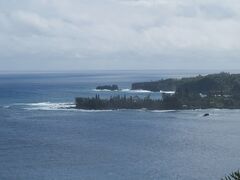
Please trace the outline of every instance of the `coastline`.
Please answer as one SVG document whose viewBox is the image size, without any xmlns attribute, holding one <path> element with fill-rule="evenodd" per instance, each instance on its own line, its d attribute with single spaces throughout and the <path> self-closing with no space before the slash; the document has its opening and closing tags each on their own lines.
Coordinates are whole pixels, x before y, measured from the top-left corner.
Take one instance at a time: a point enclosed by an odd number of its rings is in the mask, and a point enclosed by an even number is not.
<svg viewBox="0 0 240 180">
<path fill-rule="evenodd" d="M 134 96 L 120 95 L 111 96 L 107 99 L 101 99 L 99 94 L 96 94 L 95 97 L 75 97 L 76 109 L 95 109 L 99 110 L 112 109 L 141 109 L 143 108 L 151 110 L 167 110 L 172 109 L 176 110 L 195 109 L 207 109 L 211 108 L 228 109 L 240 109 L 240 74 L 232 74 L 223 72 L 218 74 L 211 74 L 204 76 L 199 75 L 199 76 L 177 79 L 169 78 L 156 81 L 133 83 L 129 92 L 159 92 L 159 99 L 152 99 L 150 94 L 145 97 L 140 97 L 135 94 Z M 106 85 L 100 86 L 102 92 L 103 91 L 115 92 L 115 89 L 122 91 L 117 85 Z"/>
</svg>

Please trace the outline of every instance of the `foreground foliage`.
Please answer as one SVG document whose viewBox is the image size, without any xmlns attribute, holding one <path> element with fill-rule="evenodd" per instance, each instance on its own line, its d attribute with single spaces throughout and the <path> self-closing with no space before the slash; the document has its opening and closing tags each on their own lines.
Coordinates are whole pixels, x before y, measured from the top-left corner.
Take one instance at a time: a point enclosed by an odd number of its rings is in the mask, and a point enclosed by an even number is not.
<svg viewBox="0 0 240 180">
<path fill-rule="evenodd" d="M 240 180 L 240 171 L 239 170 L 235 172 L 234 172 L 227 176 L 221 179 L 222 180 Z"/>
</svg>

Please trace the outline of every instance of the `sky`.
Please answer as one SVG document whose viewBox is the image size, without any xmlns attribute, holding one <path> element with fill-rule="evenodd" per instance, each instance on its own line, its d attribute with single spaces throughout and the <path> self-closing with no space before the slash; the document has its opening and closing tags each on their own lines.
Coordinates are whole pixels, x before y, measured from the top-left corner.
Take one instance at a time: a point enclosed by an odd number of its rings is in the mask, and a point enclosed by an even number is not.
<svg viewBox="0 0 240 180">
<path fill-rule="evenodd" d="M 20 0 L 0 0 L 0 71 L 71 71 L 97 69 L 115 70 L 120 69 L 134 69 L 138 70 L 145 69 L 219 69 L 223 70 L 232 69 L 240 69 L 240 0 L 234 0 Z"/>
</svg>

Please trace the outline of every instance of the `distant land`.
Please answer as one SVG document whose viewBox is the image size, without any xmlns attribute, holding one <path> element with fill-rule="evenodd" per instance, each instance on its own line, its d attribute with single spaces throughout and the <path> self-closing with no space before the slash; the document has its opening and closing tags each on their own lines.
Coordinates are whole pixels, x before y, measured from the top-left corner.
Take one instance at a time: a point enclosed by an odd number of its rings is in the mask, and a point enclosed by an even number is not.
<svg viewBox="0 0 240 180">
<path fill-rule="evenodd" d="M 211 74 L 204 76 L 198 75 L 200 76 L 177 79 L 163 79 L 158 81 L 133 83 L 131 90 L 145 90 L 157 92 L 162 92 L 162 99 L 152 99 L 148 96 L 144 98 L 140 98 L 137 96 L 132 96 L 128 97 L 124 96 L 115 96 L 108 99 L 101 99 L 99 94 L 92 98 L 78 97 L 76 99 L 76 108 L 83 109 L 139 109 L 143 108 L 153 110 L 166 110 L 173 109 L 171 110 L 190 109 L 224 108 L 229 109 L 240 109 L 240 74 L 232 74 L 223 72 L 218 74 Z M 176 93 L 163 93 L 166 92 L 174 92 Z M 110 88 L 113 86 L 109 86 Z"/>
<path fill-rule="evenodd" d="M 96 90 L 107 90 L 114 91 L 119 90 L 118 85 L 114 85 L 116 84 L 112 85 L 108 85 L 98 86 L 97 85 Z"/>
</svg>

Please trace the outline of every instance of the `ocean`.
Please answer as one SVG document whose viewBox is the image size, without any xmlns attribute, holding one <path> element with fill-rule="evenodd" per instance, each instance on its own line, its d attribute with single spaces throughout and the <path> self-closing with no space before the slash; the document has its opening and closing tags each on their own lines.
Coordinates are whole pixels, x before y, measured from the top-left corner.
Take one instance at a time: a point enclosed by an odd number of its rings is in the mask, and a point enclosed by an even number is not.
<svg viewBox="0 0 240 180">
<path fill-rule="evenodd" d="M 161 94 L 144 91 L 130 91 L 131 83 L 135 82 L 150 81 L 166 78 L 175 78 L 210 73 L 206 71 L 166 71 L 86 71 L 75 73 L 38 73 L 0 74 L 0 180 L 7 180 L 144 180 L 200 180 L 219 179 L 231 172 L 240 168 L 240 110 L 213 109 L 203 110 L 159 111 L 137 110 L 120 110 L 110 111 L 79 110 L 68 108 L 74 106 L 74 99 L 79 96 L 90 97 L 98 94 L 105 99 L 111 95 L 146 96 L 150 94 L 152 98 L 159 98 Z M 97 85 L 117 84 L 122 90 L 117 92 L 95 91 Z M 210 113 L 209 117 L 202 117 L 206 113 Z"/>
</svg>

